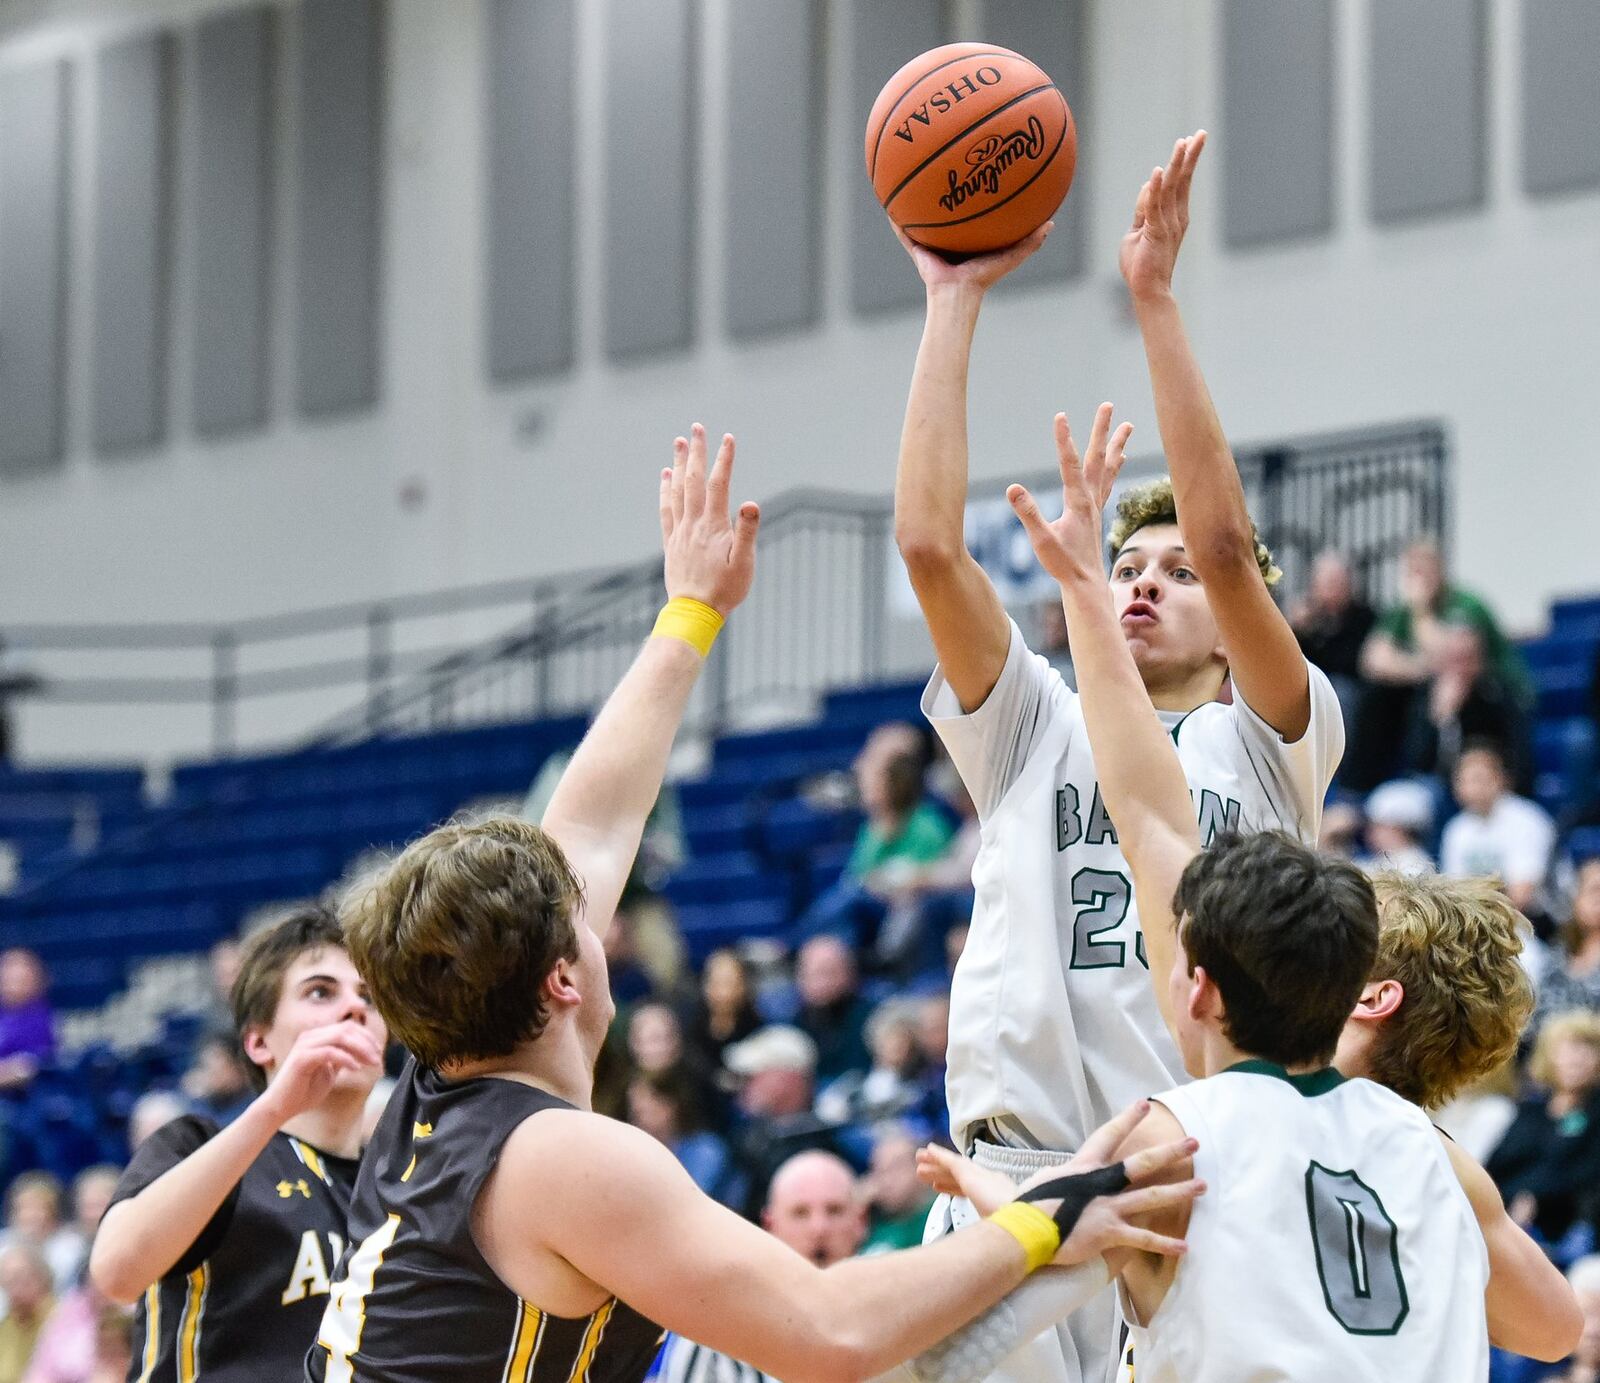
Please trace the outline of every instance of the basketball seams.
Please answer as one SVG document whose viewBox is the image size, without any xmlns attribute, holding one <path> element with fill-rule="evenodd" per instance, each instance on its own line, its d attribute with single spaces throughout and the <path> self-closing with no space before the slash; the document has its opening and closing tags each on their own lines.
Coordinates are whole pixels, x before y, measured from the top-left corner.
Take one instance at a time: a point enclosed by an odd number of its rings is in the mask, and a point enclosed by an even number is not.
<svg viewBox="0 0 1600 1383">
<path fill-rule="evenodd" d="M 919 86 L 935 74 L 953 66 L 972 60 L 988 57 L 1001 57 L 1014 59 L 1038 70 L 1035 64 L 1016 52 L 1000 48 L 984 49 L 975 52 L 965 53 L 920 73 L 905 90 L 899 94 L 886 112 L 873 141 L 872 153 L 868 168 L 869 178 L 875 177 L 876 163 L 881 150 L 883 137 L 892 116 Z"/>
<path fill-rule="evenodd" d="M 1057 140 L 1046 159 L 1027 181 L 1006 196 L 969 215 L 952 220 L 936 222 L 907 222 L 900 227 L 907 232 L 917 229 L 932 230 L 964 224 L 984 217 L 1021 195 L 1049 170 L 1064 144 L 1071 123 L 1069 113 Z"/>
<path fill-rule="evenodd" d="M 932 153 L 906 175 L 891 193 L 881 199 L 886 210 L 890 207 L 897 196 L 932 164 L 945 154 L 955 145 L 985 124 L 1031 97 L 1047 90 L 1055 90 L 1054 84 L 1048 81 L 1028 89 L 995 108 L 957 134 Z"/>
</svg>

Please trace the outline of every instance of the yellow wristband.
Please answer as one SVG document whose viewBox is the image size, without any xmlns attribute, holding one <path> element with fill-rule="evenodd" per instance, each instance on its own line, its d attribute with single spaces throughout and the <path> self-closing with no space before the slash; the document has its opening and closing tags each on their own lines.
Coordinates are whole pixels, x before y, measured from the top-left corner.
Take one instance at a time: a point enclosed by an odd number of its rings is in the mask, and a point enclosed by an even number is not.
<svg viewBox="0 0 1600 1383">
<path fill-rule="evenodd" d="M 1051 1262 L 1060 1245 L 1060 1233 L 1055 1221 L 1036 1205 L 1021 1201 L 1013 1201 L 1002 1206 L 986 1218 L 1002 1228 L 1017 1240 L 1027 1256 L 1027 1265 L 1029 1273 Z"/>
<path fill-rule="evenodd" d="M 680 639 L 695 648 L 703 657 L 707 656 L 725 622 L 724 616 L 712 607 L 698 600 L 687 597 L 674 597 L 660 611 L 652 632 L 652 637 L 667 637 Z"/>
</svg>

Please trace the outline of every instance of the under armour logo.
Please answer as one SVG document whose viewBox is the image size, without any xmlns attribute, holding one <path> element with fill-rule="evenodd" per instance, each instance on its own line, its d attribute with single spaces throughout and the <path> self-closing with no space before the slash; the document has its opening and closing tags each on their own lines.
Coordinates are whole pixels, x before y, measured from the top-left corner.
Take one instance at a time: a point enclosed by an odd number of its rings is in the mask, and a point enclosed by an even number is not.
<svg viewBox="0 0 1600 1383">
<path fill-rule="evenodd" d="M 311 1195 L 309 1185 L 306 1180 L 300 1179 L 294 1182 L 283 1180 L 277 1183 L 276 1190 L 280 1198 L 288 1200 L 297 1189 L 302 1196 L 309 1199 Z"/>
</svg>

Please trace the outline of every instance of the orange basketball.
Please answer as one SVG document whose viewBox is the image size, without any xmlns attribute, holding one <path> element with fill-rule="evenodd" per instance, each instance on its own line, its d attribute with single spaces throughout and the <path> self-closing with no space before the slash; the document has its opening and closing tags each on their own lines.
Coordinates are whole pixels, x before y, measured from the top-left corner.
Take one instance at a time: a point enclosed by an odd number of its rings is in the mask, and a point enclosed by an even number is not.
<svg viewBox="0 0 1600 1383">
<path fill-rule="evenodd" d="M 1063 95 L 1039 67 L 1015 52 L 989 44 L 961 43 L 938 47 L 915 58 L 892 77 L 875 102 L 867 124 L 865 148 L 867 170 L 879 199 L 895 223 L 916 241 L 939 250 L 965 254 L 1001 249 L 1024 238 L 1055 213 L 1072 182 L 1077 154 L 1075 124 Z"/>
</svg>

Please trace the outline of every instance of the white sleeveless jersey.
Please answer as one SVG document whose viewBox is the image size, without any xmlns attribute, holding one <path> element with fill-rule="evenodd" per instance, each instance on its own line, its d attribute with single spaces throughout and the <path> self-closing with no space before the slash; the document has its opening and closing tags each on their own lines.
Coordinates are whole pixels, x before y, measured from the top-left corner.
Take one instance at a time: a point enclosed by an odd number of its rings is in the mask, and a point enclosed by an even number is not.
<svg viewBox="0 0 1600 1383">
<path fill-rule="evenodd" d="M 981 824 L 981 844 L 973 874 L 976 897 L 969 936 L 952 981 L 947 1090 L 953 1141 L 965 1150 L 972 1139 L 1075 1151 L 1089 1132 L 1131 1102 L 1184 1079 L 1182 1065 L 1155 1005 L 1128 869 L 1099 790 L 1080 700 L 1043 658 L 1030 654 L 1014 622 L 1005 669 L 983 706 L 967 715 L 937 669 L 921 703 L 973 798 Z M 1165 715 L 1190 784 L 1205 845 L 1221 830 L 1283 830 L 1309 843 L 1317 836 L 1323 798 L 1343 750 L 1344 734 L 1336 696 L 1323 673 L 1311 667 L 1311 723 L 1301 739 L 1290 745 L 1242 703 L 1208 703 L 1186 715 Z"/>
<path fill-rule="evenodd" d="M 1208 1190 L 1192 1207 L 1185 1255 L 1164 1298 L 1146 1325 L 1138 1325 L 1124 1300 L 1133 1335 L 1133 1376 L 1144 1383 L 1483 1383 L 1490 1367 L 1485 1302 L 1489 1256 L 1477 1222 L 1438 1133 L 1422 1111 L 1373 1081 L 1345 1080 L 1332 1070 L 1296 1078 L 1265 1062 L 1250 1062 L 1157 1097 L 1200 1144 L 1194 1163 Z"/>
</svg>

